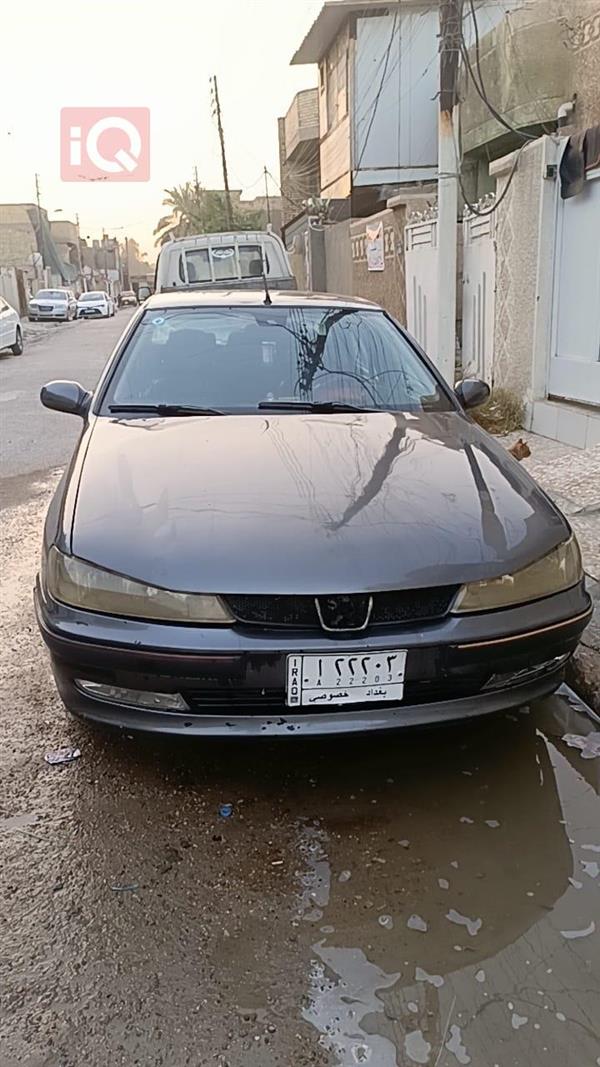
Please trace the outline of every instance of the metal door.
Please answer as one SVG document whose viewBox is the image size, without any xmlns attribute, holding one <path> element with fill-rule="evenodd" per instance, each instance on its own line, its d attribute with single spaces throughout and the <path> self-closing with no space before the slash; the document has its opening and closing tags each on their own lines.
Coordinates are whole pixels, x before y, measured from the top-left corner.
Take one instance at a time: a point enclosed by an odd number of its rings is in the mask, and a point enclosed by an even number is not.
<svg viewBox="0 0 600 1067">
<path fill-rule="evenodd" d="M 463 270 L 462 349 L 462 374 L 480 377 L 491 383 L 493 375 L 494 320 L 495 310 L 495 273 L 496 263 L 494 229 L 495 214 L 485 216 L 467 215 L 463 218 L 463 237 L 464 245 Z"/>
<path fill-rule="evenodd" d="M 407 326 L 409 331 L 436 364 L 437 361 L 437 316 L 436 312 L 438 279 L 437 260 L 438 256 L 437 239 L 437 219 L 408 224 L 405 229 L 405 269 Z"/>
<path fill-rule="evenodd" d="M 600 406 L 600 169 L 588 175 L 582 194 L 558 203 L 554 296 L 553 339 L 548 378 L 548 395 Z"/>
</svg>

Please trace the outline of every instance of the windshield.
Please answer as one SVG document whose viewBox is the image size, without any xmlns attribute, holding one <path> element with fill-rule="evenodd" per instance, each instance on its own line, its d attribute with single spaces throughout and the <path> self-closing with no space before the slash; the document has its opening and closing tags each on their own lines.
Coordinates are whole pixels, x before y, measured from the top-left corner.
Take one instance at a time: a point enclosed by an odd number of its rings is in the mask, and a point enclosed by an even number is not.
<svg viewBox="0 0 600 1067">
<path fill-rule="evenodd" d="M 404 411 L 453 410 L 452 403 L 414 349 L 383 312 L 335 307 L 246 308 L 154 310 L 146 312 L 117 367 L 104 401 L 104 411 L 112 405 L 167 404 L 216 408 L 228 411 L 256 411 L 261 403 L 345 404 L 366 408 Z"/>
<path fill-rule="evenodd" d="M 57 290 L 45 289 L 37 292 L 35 299 L 49 299 L 67 301 L 67 293 L 62 290 Z"/>
<path fill-rule="evenodd" d="M 106 293 L 99 291 L 95 292 L 89 292 L 81 295 L 80 302 L 98 301 L 99 300 L 105 299 Z"/>
</svg>

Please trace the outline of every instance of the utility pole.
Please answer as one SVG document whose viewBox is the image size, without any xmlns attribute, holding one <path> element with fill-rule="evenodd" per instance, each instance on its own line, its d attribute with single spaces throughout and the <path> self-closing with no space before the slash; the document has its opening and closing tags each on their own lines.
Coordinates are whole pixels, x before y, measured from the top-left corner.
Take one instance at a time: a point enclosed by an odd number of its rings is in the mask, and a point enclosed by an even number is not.
<svg viewBox="0 0 600 1067">
<path fill-rule="evenodd" d="M 270 228 L 271 222 L 271 212 L 269 195 L 268 186 L 268 173 L 266 165 L 264 167 L 265 193 L 266 201 L 267 223 Z"/>
<path fill-rule="evenodd" d="M 103 232 L 102 235 L 102 242 L 104 254 L 104 268 L 106 287 L 107 294 L 110 295 L 110 285 L 108 269 L 108 251 L 107 247 L 108 239 L 108 235 Z"/>
<path fill-rule="evenodd" d="M 457 109 L 457 84 L 461 33 L 463 0 L 440 0 L 439 13 L 440 40 L 438 142 L 438 257 L 437 352 L 432 352 L 432 358 L 448 384 L 454 387 L 456 347 L 456 298 L 458 185 L 457 171 L 460 165 L 455 146 L 455 124 Z"/>
<path fill-rule="evenodd" d="M 35 177 L 36 196 L 40 239 L 40 250 L 42 257 L 42 272 L 46 264 L 46 247 L 40 202 L 39 176 L 36 172 Z"/>
<path fill-rule="evenodd" d="M 226 219 L 229 230 L 233 230 L 233 217 L 228 176 L 224 136 L 216 75 L 213 75 L 211 79 L 213 102 L 214 109 L 213 113 L 216 117 L 221 149 L 223 176 L 225 195 Z"/>
<path fill-rule="evenodd" d="M 84 273 L 83 266 L 81 249 L 80 226 L 78 213 L 76 213 L 77 243 L 77 249 L 79 270 L 82 281 L 84 291 L 87 291 L 87 285 Z"/>
<path fill-rule="evenodd" d="M 127 283 L 125 287 L 128 291 L 131 287 L 130 280 L 130 272 L 129 249 L 128 238 L 126 235 L 125 240 L 125 255 L 126 265 L 124 273 L 126 275 Z"/>
</svg>

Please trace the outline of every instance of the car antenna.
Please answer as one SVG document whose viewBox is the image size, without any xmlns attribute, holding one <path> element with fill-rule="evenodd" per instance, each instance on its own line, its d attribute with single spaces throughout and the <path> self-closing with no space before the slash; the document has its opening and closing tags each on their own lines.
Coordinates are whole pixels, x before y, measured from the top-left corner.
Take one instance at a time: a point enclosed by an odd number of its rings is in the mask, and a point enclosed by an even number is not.
<svg viewBox="0 0 600 1067">
<path fill-rule="evenodd" d="M 272 300 L 270 294 L 266 275 L 264 254 L 264 250 L 262 245 L 260 250 L 261 254 L 261 263 L 262 277 L 264 286 L 265 298 L 263 303 L 266 305 L 272 305 Z"/>
</svg>

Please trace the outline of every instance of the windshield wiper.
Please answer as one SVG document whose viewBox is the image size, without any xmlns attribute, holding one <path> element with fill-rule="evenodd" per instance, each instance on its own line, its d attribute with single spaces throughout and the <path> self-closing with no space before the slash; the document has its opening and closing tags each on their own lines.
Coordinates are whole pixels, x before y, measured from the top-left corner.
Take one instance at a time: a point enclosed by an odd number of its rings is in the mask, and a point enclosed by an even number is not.
<svg viewBox="0 0 600 1067">
<path fill-rule="evenodd" d="M 367 407 L 344 402 L 326 401 L 262 401 L 257 405 L 258 409 L 265 410 L 296 410 L 310 412 L 374 412 L 384 410 L 379 408 Z"/>
<path fill-rule="evenodd" d="M 226 415 L 227 412 L 214 408 L 197 406 L 161 403 L 157 404 L 117 404 L 109 405 L 109 411 L 116 414 L 121 413 L 141 413 L 156 414 L 164 416 L 213 415 L 217 416 Z"/>
</svg>

